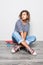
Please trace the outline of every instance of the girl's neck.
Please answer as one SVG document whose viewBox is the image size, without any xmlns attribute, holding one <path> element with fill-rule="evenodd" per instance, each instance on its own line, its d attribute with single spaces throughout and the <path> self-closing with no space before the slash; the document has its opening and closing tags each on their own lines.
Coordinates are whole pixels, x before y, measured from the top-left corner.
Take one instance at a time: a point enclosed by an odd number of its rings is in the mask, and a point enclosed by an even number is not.
<svg viewBox="0 0 43 65">
<path fill-rule="evenodd" d="M 26 20 L 22 20 L 22 22 L 24 25 L 28 22 Z"/>
</svg>

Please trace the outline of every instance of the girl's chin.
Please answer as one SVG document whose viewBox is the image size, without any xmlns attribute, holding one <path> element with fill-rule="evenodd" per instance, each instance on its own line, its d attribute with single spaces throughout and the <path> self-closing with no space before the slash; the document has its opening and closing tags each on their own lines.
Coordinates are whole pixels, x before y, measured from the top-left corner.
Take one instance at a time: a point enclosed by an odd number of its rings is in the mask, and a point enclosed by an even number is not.
<svg viewBox="0 0 43 65">
<path fill-rule="evenodd" d="M 26 21 L 26 19 L 21 19 L 24 21 Z"/>
</svg>

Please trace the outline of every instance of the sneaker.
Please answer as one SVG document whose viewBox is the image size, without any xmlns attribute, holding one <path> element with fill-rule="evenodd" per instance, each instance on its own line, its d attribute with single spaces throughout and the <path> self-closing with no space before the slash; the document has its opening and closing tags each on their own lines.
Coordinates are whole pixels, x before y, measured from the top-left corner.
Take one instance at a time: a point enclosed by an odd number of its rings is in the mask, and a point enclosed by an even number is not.
<svg viewBox="0 0 43 65">
<path fill-rule="evenodd" d="M 20 46 L 17 46 L 17 45 L 13 48 L 12 48 L 11 52 L 14 53 L 18 51 L 19 49 L 20 51 Z"/>
<path fill-rule="evenodd" d="M 31 54 L 33 55 L 37 55 L 37 53 L 35 51 Z"/>
<path fill-rule="evenodd" d="M 13 47 L 11 51 L 13 53 L 15 53 L 15 51 Z"/>
</svg>

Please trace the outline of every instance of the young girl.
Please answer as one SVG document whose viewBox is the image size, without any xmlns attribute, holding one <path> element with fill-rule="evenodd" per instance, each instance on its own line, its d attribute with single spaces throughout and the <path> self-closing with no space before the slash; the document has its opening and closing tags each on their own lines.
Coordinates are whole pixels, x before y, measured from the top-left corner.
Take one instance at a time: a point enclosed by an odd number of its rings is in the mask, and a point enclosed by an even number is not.
<svg viewBox="0 0 43 65">
<path fill-rule="evenodd" d="M 24 46 L 32 55 L 36 55 L 36 52 L 32 49 L 30 48 L 29 44 L 35 41 L 36 39 L 36 37 L 34 36 L 28 36 L 29 27 L 30 17 L 30 13 L 26 10 L 22 10 L 24 11 L 21 11 L 19 16 L 19 20 L 17 20 L 15 27 L 15 29 L 12 35 L 12 38 L 15 43 L 19 45 L 17 46 L 12 49 L 12 53 L 14 53 L 22 47 Z"/>
</svg>

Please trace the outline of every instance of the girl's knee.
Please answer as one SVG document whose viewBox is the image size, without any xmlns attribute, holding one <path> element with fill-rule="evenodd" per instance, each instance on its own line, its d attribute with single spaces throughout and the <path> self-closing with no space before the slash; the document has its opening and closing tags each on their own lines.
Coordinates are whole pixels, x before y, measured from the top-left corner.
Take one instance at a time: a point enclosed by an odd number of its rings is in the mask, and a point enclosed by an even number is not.
<svg viewBox="0 0 43 65">
<path fill-rule="evenodd" d="M 36 36 L 33 36 L 33 40 L 36 41 Z"/>
</svg>

